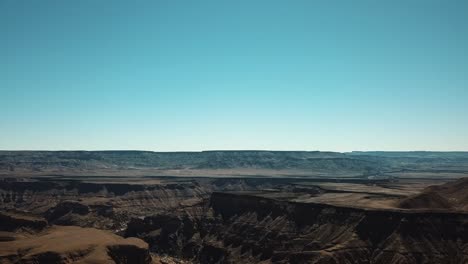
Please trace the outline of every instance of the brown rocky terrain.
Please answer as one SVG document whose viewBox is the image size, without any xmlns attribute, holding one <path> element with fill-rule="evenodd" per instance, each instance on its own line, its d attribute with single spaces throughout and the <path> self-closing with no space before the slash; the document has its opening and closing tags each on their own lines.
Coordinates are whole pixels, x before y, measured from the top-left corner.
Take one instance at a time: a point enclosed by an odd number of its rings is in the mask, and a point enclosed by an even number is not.
<svg viewBox="0 0 468 264">
<path fill-rule="evenodd" d="M 84 228 L 72 226 L 53 226 L 37 234 L 11 234 L 8 241 L 4 241 L 0 242 L 0 259 L 1 263 L 123 263 L 136 263 L 147 264 L 152 262 L 147 243 L 137 238 L 129 238 L 125 239 L 109 232 L 90 228 Z"/>
<path fill-rule="evenodd" d="M 202 206 L 168 214 L 160 214 L 140 219 L 134 219 L 127 225 L 126 236 L 137 236 L 147 241 L 154 252 L 169 254 L 201 263 L 388 263 L 466 263 L 468 259 L 468 213 L 400 210 L 381 210 L 310 203 L 300 203 L 282 199 L 274 199 L 255 194 L 214 192 L 209 203 Z"/>
<path fill-rule="evenodd" d="M 429 207 L 425 205 L 416 210 L 412 207 L 403 205 L 430 191 L 440 190 L 443 201 L 460 196 L 453 188 L 466 181 L 451 182 L 435 187 L 426 187 L 438 181 L 370 180 L 349 179 L 345 180 L 322 180 L 298 178 L 192 178 L 159 177 L 134 182 L 109 180 L 98 178 L 71 181 L 60 177 L 37 178 L 5 179 L 0 182 L 0 203 L 2 210 L 2 241 L 8 241 L 11 249 L 0 257 L 4 263 L 13 263 L 34 258 L 40 251 L 19 257 L 11 252 L 20 252 L 22 245 L 29 246 L 42 239 L 58 239 L 73 238 L 73 231 L 60 237 L 52 236 L 60 227 L 50 225 L 92 227 L 106 230 L 125 237 L 137 237 L 147 242 L 156 262 L 185 261 L 199 263 L 453 263 L 462 263 L 466 261 L 468 215 L 462 210 L 455 210 L 446 204 L 443 210 L 427 210 L 441 207 L 445 204 Z M 57 263 L 65 263 L 76 260 L 75 253 L 64 253 L 59 247 L 53 257 Z M 92 263 L 95 255 L 108 258 L 113 255 L 101 253 L 88 253 L 79 259 L 84 263 Z M 101 249 L 112 249 L 107 238 L 95 240 Z M 88 231 L 90 236 L 102 236 L 98 229 L 75 229 Z M 82 252 L 83 248 L 77 246 L 69 251 Z M 112 247 L 120 253 L 126 247 Z M 130 249 L 127 253 L 133 256 L 134 252 Z"/>
<path fill-rule="evenodd" d="M 450 182 L 442 185 L 430 186 L 425 189 L 420 193 L 409 197 L 400 202 L 400 207 L 410 209 L 442 209 L 451 210 L 468 211 L 468 178 L 463 178 L 456 181 Z"/>
<path fill-rule="evenodd" d="M 235 175 L 201 176 L 144 176 L 72 175 L 69 170 L 65 175 L 43 175 L 44 170 L 36 175 L 22 176 L 14 173 L 0 177 L 0 263 L 253 263 L 468 263 L 468 180 L 442 176 L 435 179 L 433 169 L 429 177 L 390 177 L 385 174 L 364 175 L 351 170 L 346 177 L 280 176 L 239 176 L 234 168 Z M 235 152 L 225 164 L 255 164 L 238 162 L 245 159 L 253 159 L 259 154 L 249 153 L 247 157 Z M 434 156 L 397 158 L 398 160 L 421 159 L 424 164 Z M 288 159 L 301 158 L 303 154 L 289 153 Z M 261 154 L 264 160 L 281 154 Z M 333 153 L 325 159 L 336 158 Z M 458 154 L 448 160 L 459 159 Z M 221 164 L 221 160 L 210 164 Z"/>
</svg>

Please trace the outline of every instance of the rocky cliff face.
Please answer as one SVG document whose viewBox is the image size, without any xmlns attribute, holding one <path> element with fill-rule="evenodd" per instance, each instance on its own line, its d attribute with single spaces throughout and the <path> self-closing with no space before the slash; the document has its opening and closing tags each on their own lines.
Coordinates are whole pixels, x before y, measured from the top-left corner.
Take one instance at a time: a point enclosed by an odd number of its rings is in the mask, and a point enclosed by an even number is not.
<svg viewBox="0 0 468 264">
<path fill-rule="evenodd" d="M 33 230 L 38 231 L 44 229 L 48 224 L 46 220 L 37 217 L 17 214 L 15 213 L 4 212 L 0 212 L 0 231 L 15 231 L 19 229 L 24 228 Z"/>
<path fill-rule="evenodd" d="M 10 210 L 24 212 L 43 217 L 51 224 L 70 225 L 85 227 L 91 227 L 121 231 L 131 218 L 142 217 L 170 211 L 177 209 L 190 208 L 209 198 L 212 191 L 236 191 L 255 190 L 282 186 L 287 182 L 280 179 L 276 180 L 260 179 L 200 179 L 196 182 L 191 180 L 153 184 L 102 183 L 98 182 L 87 182 L 64 180 L 36 180 L 26 179 L 22 181 L 0 181 L 0 210 Z"/>
<path fill-rule="evenodd" d="M 414 209 L 440 209 L 449 210 L 468 211 L 468 178 L 463 178 L 440 185 L 430 186 L 424 189 L 421 193 L 414 195 L 402 200 L 399 205 L 401 208 Z"/>
<path fill-rule="evenodd" d="M 254 263 L 263 262 L 286 263 L 466 263 L 468 259 L 468 215 L 464 213 L 434 212 L 409 212 L 394 210 L 368 210 L 319 204 L 286 202 L 244 194 L 214 193 L 208 203 L 192 212 L 188 210 L 167 215 L 158 215 L 138 220 L 133 220 L 128 226 L 125 234 L 141 237 L 147 241 L 155 252 L 169 254 L 202 263 Z"/>
<path fill-rule="evenodd" d="M 25 211 L 37 215 L 45 217 L 51 224 L 74 225 L 85 227 L 93 227 L 116 230 L 120 229 L 125 225 L 129 218 L 153 214 L 158 212 L 191 205 L 209 197 L 210 188 L 190 183 L 155 185 L 96 183 L 57 181 L 52 182 L 42 181 L 20 182 L 0 182 L 0 209 L 7 210 Z"/>
</svg>

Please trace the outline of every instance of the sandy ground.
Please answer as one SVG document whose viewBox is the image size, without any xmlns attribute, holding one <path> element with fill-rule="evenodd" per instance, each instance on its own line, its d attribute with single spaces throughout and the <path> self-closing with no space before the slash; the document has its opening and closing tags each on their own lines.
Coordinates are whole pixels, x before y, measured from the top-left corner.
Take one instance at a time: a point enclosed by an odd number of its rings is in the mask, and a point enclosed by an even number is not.
<svg viewBox="0 0 468 264">
<path fill-rule="evenodd" d="M 0 242 L 0 257 L 15 255 L 21 255 L 23 260 L 29 257 L 47 252 L 53 252 L 58 254 L 67 259 L 77 259 L 76 263 L 113 263 L 107 252 L 107 247 L 114 245 L 132 245 L 141 248 L 147 248 L 148 246 L 144 241 L 134 238 L 129 238 L 125 239 L 106 231 L 90 228 L 84 228 L 73 226 L 54 226 L 36 236 L 13 235 L 14 241 Z"/>
</svg>

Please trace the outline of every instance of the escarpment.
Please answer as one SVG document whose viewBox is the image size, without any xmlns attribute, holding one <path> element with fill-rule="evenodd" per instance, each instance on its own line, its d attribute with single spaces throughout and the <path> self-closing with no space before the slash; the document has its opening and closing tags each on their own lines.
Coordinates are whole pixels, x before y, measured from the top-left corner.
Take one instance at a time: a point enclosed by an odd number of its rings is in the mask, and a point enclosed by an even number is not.
<svg viewBox="0 0 468 264">
<path fill-rule="evenodd" d="M 8 212 L 0 212 L 0 231 L 14 231 L 19 229 L 24 228 L 35 230 L 41 230 L 45 228 L 48 224 L 46 220 L 38 217 L 20 214 Z"/>
<path fill-rule="evenodd" d="M 103 183 L 93 183 L 70 181 L 57 181 L 49 182 L 45 181 L 5 182 L 0 181 L 0 209 L 26 212 L 43 217 L 52 224 L 69 225 L 75 225 L 85 227 L 94 227 L 103 229 L 120 230 L 131 217 L 143 216 L 180 207 L 189 206 L 209 197 L 211 188 L 190 183 L 155 185 L 147 184 Z"/>
<path fill-rule="evenodd" d="M 201 263 L 256 263 L 264 261 L 278 263 L 465 263 L 468 259 L 468 217 L 467 213 L 445 212 L 413 212 L 394 210 L 374 210 L 309 203 L 301 203 L 271 199 L 250 194 L 214 193 L 204 207 L 198 209 L 204 213 L 195 215 L 187 211 L 170 214 L 152 216 L 130 222 L 125 234 L 140 237 L 148 242 L 152 250 Z"/>
</svg>

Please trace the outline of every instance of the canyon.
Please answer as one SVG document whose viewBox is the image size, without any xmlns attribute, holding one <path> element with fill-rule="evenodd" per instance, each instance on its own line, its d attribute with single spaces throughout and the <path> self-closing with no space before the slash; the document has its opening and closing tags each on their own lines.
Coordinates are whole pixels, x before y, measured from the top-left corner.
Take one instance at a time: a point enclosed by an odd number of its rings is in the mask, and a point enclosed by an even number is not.
<svg viewBox="0 0 468 264">
<path fill-rule="evenodd" d="M 81 153 L 2 153 L 0 180 L 0 263 L 468 263 L 468 182 L 466 166 L 468 155 L 461 153 L 344 153 L 244 152 L 209 153 L 207 157 L 198 157 L 196 153 L 157 154 L 159 162 L 141 157 L 152 153 L 135 154 L 133 159 L 113 153 L 111 157 L 99 157 L 100 153 L 85 154 Z M 74 162 L 67 163 L 62 160 L 71 156 Z"/>
</svg>

